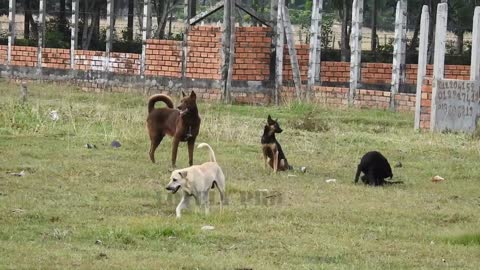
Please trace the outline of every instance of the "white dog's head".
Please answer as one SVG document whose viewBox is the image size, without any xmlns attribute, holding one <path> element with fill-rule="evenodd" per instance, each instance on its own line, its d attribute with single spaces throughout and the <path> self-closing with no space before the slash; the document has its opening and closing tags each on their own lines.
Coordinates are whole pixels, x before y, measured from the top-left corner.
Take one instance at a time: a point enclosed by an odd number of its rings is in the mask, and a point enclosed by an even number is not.
<svg viewBox="0 0 480 270">
<path fill-rule="evenodd" d="M 183 170 L 177 170 L 173 171 L 170 178 L 170 182 L 167 184 L 166 189 L 174 194 L 182 187 L 186 188 L 187 184 L 187 171 Z"/>
</svg>

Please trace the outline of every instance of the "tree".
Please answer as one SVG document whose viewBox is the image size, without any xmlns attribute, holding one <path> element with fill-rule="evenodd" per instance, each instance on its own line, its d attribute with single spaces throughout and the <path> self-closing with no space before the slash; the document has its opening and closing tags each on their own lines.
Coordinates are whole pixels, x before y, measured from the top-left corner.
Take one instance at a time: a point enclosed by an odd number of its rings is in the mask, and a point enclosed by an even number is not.
<svg viewBox="0 0 480 270">
<path fill-rule="evenodd" d="M 156 11 L 157 17 L 157 23 L 158 27 L 155 33 L 155 37 L 160 38 L 164 38 L 165 34 L 165 28 L 167 23 L 168 17 L 178 6 L 182 1 L 180 0 L 154 0 L 153 3 L 154 10 Z"/>
<path fill-rule="evenodd" d="M 133 36 L 134 18 L 134 0 L 128 0 L 128 13 L 127 28 L 126 40 L 131 41 L 133 40 Z"/>
<path fill-rule="evenodd" d="M 456 35 L 455 50 L 456 54 L 462 54 L 464 46 L 464 33 L 472 31 L 473 17 L 473 11 L 475 7 L 477 1 L 473 0 L 449 0 L 449 20 L 448 22 L 450 30 Z"/>
</svg>

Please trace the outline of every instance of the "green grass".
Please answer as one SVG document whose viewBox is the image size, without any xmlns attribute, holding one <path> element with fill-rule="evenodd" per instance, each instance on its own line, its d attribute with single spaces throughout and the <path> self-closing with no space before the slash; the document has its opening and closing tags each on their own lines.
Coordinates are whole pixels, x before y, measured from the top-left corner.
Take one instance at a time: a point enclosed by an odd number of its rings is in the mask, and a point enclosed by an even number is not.
<svg viewBox="0 0 480 270">
<path fill-rule="evenodd" d="M 137 94 L 103 93 L 86 93 L 72 87 L 48 84 L 30 84 L 28 104 L 19 104 L 18 85 L 0 82 L 0 268 L 11 269 L 241 269 L 411 269 L 476 269 L 480 263 L 478 239 L 480 219 L 480 202 L 479 167 L 480 141 L 468 135 L 420 133 L 413 131 L 413 115 L 374 110 L 338 109 L 293 103 L 282 107 L 231 106 L 201 103 L 202 128 L 197 142 L 208 142 L 213 148 L 226 175 L 229 204 L 220 215 L 217 192 L 209 217 L 194 207 L 184 212 L 180 220 L 175 219 L 174 210 L 180 195 L 168 196 L 164 188 L 168 181 L 171 138 L 166 138 L 156 152 L 157 164 L 151 164 L 147 154 L 149 143 L 145 128 L 147 97 Z M 278 137 L 291 164 L 307 167 L 307 174 L 295 172 L 273 174 L 264 170 L 259 141 L 267 113 L 278 119 L 284 131 Z M 393 169 L 394 179 L 405 181 L 404 185 L 380 188 L 372 188 L 352 184 L 356 166 L 362 154 L 370 150 L 379 150 L 387 156 L 392 165 L 400 161 L 404 167 Z M 187 166 L 187 147 L 181 144 L 177 165 Z M 205 150 L 197 150 L 193 161 L 198 164 L 209 159 Z M 54 123 L 48 116 L 50 110 L 58 110 L 61 119 Z M 438 174 L 447 180 L 441 183 L 432 183 L 430 178 Z M 115 139 L 123 143 L 120 149 L 112 149 L 109 143 Z M 214 225 L 214 231 L 201 231 L 203 225 Z M 14 177 L 9 172 L 26 172 L 25 177 Z M 85 143 L 95 144 L 98 149 L 85 149 Z M 338 179 L 335 184 L 324 182 L 330 178 Z M 266 193 L 256 191 L 261 189 L 269 189 Z"/>
</svg>

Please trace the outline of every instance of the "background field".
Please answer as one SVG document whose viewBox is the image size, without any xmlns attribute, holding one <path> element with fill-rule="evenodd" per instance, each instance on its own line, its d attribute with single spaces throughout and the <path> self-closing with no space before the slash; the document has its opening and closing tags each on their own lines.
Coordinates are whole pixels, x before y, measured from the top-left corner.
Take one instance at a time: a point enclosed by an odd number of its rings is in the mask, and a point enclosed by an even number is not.
<svg viewBox="0 0 480 270">
<path fill-rule="evenodd" d="M 157 151 L 157 164 L 150 163 L 147 153 L 149 144 L 144 125 L 147 97 L 138 94 L 84 93 L 73 87 L 46 84 L 31 84 L 28 104 L 19 104 L 17 85 L 0 81 L 0 268 L 49 269 L 240 269 L 412 269 L 476 269 L 480 263 L 480 198 L 479 165 L 480 144 L 477 138 L 468 135 L 417 133 L 413 131 L 413 115 L 371 110 L 336 109 L 310 105 L 291 104 L 279 108 L 269 107 L 232 106 L 200 103 L 200 110 L 203 121 L 198 142 L 208 142 L 214 149 L 227 177 L 228 206 L 219 214 L 217 192 L 209 217 L 192 208 L 178 221 L 174 216 L 174 209 L 180 195 L 168 197 L 164 187 L 168 180 L 171 139 L 165 139 Z M 290 162 L 295 166 L 307 166 L 307 173 L 291 172 L 274 175 L 263 169 L 259 140 L 267 114 L 278 117 L 284 131 L 278 137 Z M 394 179 L 405 181 L 405 185 L 375 188 L 352 184 L 357 162 L 365 151 L 378 149 L 388 157 L 392 165 L 401 161 L 403 168 L 394 168 Z M 186 145 L 181 145 L 177 165 L 187 166 Z M 195 151 L 195 164 L 208 160 L 206 150 Z M 61 119 L 54 123 L 48 116 L 50 110 L 58 110 Z M 437 174 L 446 178 L 446 182 L 434 184 L 429 179 Z M 112 149 L 109 143 L 116 138 L 123 144 L 120 149 Z M 8 173 L 25 170 L 25 177 L 15 177 Z M 214 225 L 214 231 L 201 231 L 203 225 Z M 85 149 L 85 143 L 95 144 L 97 149 Z M 336 183 L 325 183 L 330 178 L 338 179 Z M 269 189 L 262 193 L 258 189 Z"/>
</svg>

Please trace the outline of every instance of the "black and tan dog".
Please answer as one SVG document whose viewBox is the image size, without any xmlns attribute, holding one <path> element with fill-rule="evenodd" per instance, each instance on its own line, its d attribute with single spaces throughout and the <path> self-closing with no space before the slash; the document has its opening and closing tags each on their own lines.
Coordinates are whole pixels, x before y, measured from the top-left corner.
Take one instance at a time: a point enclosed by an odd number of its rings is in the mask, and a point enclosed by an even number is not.
<svg viewBox="0 0 480 270">
<path fill-rule="evenodd" d="M 404 183 L 401 181 L 385 181 L 385 178 L 389 178 L 392 179 L 393 175 L 390 164 L 386 158 L 379 152 L 375 151 L 372 151 L 365 154 L 361 159 L 360 163 L 357 167 L 357 170 L 354 182 L 357 183 L 359 179 L 361 173 L 363 172 L 361 179 L 364 184 L 374 186 L 380 186 L 386 184 L 393 184 Z"/>
<path fill-rule="evenodd" d="M 183 97 L 179 106 L 175 110 L 172 99 L 169 96 L 161 94 L 154 95 L 149 98 L 148 105 L 147 127 L 151 143 L 149 154 L 151 161 L 155 163 L 154 153 L 157 148 L 166 134 L 173 137 L 172 150 L 172 167 L 176 168 L 176 161 L 179 142 L 186 141 L 188 145 L 189 161 L 189 166 L 193 165 L 193 154 L 195 141 L 199 132 L 201 120 L 198 111 L 196 101 L 196 94 L 192 91 L 188 97 L 182 90 Z M 159 101 L 164 102 L 168 108 L 163 108 L 155 109 L 155 103 Z"/>
<path fill-rule="evenodd" d="M 276 140 L 275 133 L 280 133 L 283 131 L 279 125 L 278 120 L 273 120 L 268 114 L 267 123 L 264 128 L 264 132 L 261 138 L 262 150 L 266 169 L 268 163 L 274 172 L 281 171 L 290 170 L 291 166 L 289 165 L 281 147 L 278 141 Z"/>
</svg>

